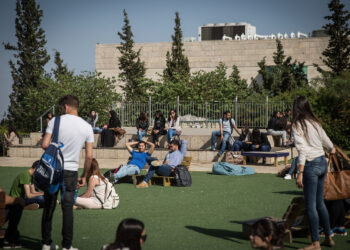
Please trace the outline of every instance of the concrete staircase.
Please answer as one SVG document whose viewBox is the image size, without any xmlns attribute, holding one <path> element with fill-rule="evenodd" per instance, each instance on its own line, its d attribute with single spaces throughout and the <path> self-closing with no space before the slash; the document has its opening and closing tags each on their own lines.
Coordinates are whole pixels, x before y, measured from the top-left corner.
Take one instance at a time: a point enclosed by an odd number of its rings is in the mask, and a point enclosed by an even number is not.
<svg viewBox="0 0 350 250">
<path fill-rule="evenodd" d="M 213 151 L 210 150 L 212 129 L 201 129 L 187 128 L 182 131 L 181 140 L 187 140 L 188 144 L 187 156 L 191 156 L 192 158 L 193 165 L 196 166 L 211 170 L 212 164 L 216 161 L 224 161 L 225 157 L 225 153 L 218 159 L 216 158 L 217 150 Z M 126 128 L 127 132 L 124 137 L 117 139 L 116 147 L 108 148 L 99 147 L 100 141 L 100 135 L 95 134 L 95 138 L 93 155 L 100 163 L 102 168 L 113 168 L 126 163 L 128 160 L 130 155 L 125 146 L 126 142 L 137 139 L 135 128 Z M 40 158 L 43 152 L 40 146 L 41 133 L 30 133 L 30 136 L 22 139 L 22 144 L 11 146 L 8 152 L 9 157 L 7 161 L 11 159 L 21 159 L 25 162 L 32 162 Z M 167 144 L 165 135 L 160 137 L 161 148 L 158 148 L 154 151 L 153 156 L 163 160 L 168 150 L 166 150 Z M 272 151 L 285 152 L 290 152 L 288 159 L 291 158 L 292 149 L 286 148 L 275 147 L 275 142 L 272 136 L 268 136 L 272 147 Z M 266 158 L 266 164 L 273 164 L 273 158 Z M 86 154 L 82 149 L 81 158 L 82 160 Z M 298 155 L 294 147 L 293 152 L 293 156 Z M 220 140 L 218 137 L 216 145 L 220 145 Z M 278 161 L 283 162 L 284 158 L 280 157 Z M 82 167 L 83 160 L 79 161 Z M 147 140 L 151 140 L 151 138 L 146 136 Z M 263 166 L 267 168 L 272 166 Z"/>
</svg>

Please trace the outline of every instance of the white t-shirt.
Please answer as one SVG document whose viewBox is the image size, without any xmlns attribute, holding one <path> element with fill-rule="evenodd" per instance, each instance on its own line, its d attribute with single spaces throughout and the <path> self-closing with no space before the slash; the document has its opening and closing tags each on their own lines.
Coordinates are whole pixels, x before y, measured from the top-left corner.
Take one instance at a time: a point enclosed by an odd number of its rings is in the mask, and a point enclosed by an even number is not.
<svg viewBox="0 0 350 250">
<path fill-rule="evenodd" d="M 84 120 L 80 117 L 74 115 L 66 114 L 61 116 L 60 125 L 59 129 L 58 142 L 62 143 L 65 145 L 61 148 L 64 159 L 64 169 L 72 171 L 78 171 L 80 154 L 85 142 L 92 143 L 94 142 L 94 136 L 93 131 L 91 125 Z M 49 123 L 46 130 L 46 133 L 53 134 L 54 120 L 56 118 L 52 118 Z"/>
</svg>

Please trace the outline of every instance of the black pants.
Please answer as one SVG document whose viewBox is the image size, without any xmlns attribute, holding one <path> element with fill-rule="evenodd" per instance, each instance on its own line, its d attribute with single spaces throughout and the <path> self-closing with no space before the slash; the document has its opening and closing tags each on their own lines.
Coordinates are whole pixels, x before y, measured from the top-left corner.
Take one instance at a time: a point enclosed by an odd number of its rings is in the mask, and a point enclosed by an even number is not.
<svg viewBox="0 0 350 250">
<path fill-rule="evenodd" d="M 62 229 L 62 247 L 68 249 L 71 247 L 73 238 L 73 207 L 75 192 L 77 184 L 78 171 L 72 171 L 64 170 L 64 184 L 61 190 L 61 196 L 62 204 L 61 202 L 63 220 Z M 42 243 L 48 245 L 52 243 L 51 235 L 53 214 L 56 206 L 57 200 L 57 196 L 58 192 L 54 194 L 50 194 L 46 191 L 44 194 L 45 204 L 42 219 L 42 225 L 41 229 L 42 233 Z"/>
<path fill-rule="evenodd" d="M 5 238 L 10 244 L 12 243 L 16 243 L 16 242 L 19 238 L 18 224 L 19 224 L 22 215 L 23 209 L 23 207 L 19 205 L 10 205 L 6 206 L 6 221 L 8 221 L 8 226 L 5 233 Z"/>
<path fill-rule="evenodd" d="M 152 131 L 152 137 L 153 143 L 158 142 L 159 136 L 167 134 L 167 131 L 164 129 L 160 129 L 158 133 L 156 133 L 158 134 L 154 133 L 154 128 Z"/>
<path fill-rule="evenodd" d="M 325 204 L 328 210 L 330 221 L 330 225 L 332 230 L 335 227 L 343 227 L 345 223 L 345 214 L 344 201 L 342 200 L 336 200 L 332 201 L 325 201 Z"/>
</svg>

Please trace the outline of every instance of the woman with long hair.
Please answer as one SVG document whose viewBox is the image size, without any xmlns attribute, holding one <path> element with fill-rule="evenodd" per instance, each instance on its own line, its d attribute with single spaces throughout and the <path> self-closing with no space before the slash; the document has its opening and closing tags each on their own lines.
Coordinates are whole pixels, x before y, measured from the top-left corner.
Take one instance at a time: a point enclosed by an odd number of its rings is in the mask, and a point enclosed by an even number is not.
<svg viewBox="0 0 350 250">
<path fill-rule="evenodd" d="M 159 110 L 158 109 L 155 113 L 154 125 L 152 131 L 152 140 L 156 147 L 159 147 L 160 145 L 158 140 L 160 135 L 164 135 L 168 132 L 165 129 L 165 124 L 166 122 L 164 117 L 161 111 Z"/>
<path fill-rule="evenodd" d="M 121 131 L 121 123 L 118 117 L 117 118 L 117 114 L 114 110 L 110 110 L 112 111 L 109 111 L 109 120 L 108 125 L 105 125 L 103 130 L 101 133 L 101 143 L 102 147 L 113 147 L 115 144 L 115 136 L 121 134 L 117 131 Z"/>
<path fill-rule="evenodd" d="M 324 228 L 325 238 L 324 245 L 331 246 L 335 244 L 331 237 L 329 215 L 325 205 L 323 196 L 324 182 L 327 172 L 327 162 L 325 156 L 324 148 L 330 152 L 335 154 L 335 148 L 323 129 L 321 123 L 314 114 L 308 101 L 305 97 L 302 96 L 295 99 L 293 105 L 292 133 L 295 141 L 296 148 L 299 154 L 298 167 L 298 174 L 296 183 L 299 188 L 303 188 L 305 207 L 307 211 L 312 242 L 312 244 L 304 248 L 306 250 L 315 250 L 320 249 L 319 234 L 319 217 Z"/>
<path fill-rule="evenodd" d="M 252 248 L 264 250 L 271 250 L 276 248 L 281 249 L 283 248 L 283 244 L 284 228 L 281 226 L 279 226 L 274 222 L 270 220 L 265 219 L 261 219 L 253 224 L 252 228 L 252 232 L 250 236 L 250 241 Z"/>
<path fill-rule="evenodd" d="M 6 143 L 6 147 L 16 144 L 19 144 L 19 135 L 16 129 L 13 125 L 10 124 L 8 127 L 8 134 L 4 133 L 5 143 Z"/>
<path fill-rule="evenodd" d="M 86 121 L 92 126 L 94 133 L 99 133 L 103 130 L 101 128 L 97 127 L 96 126 L 97 122 L 99 117 L 97 112 L 95 110 L 91 110 L 88 117 Z"/>
<path fill-rule="evenodd" d="M 173 109 L 171 109 L 169 113 L 168 120 L 168 127 L 166 128 L 167 132 L 167 142 L 169 143 L 173 137 L 173 136 L 182 134 L 181 133 L 180 120 L 180 119 L 177 114 L 175 110 Z"/>
<path fill-rule="evenodd" d="M 143 135 L 144 137 L 147 133 L 147 132 L 149 125 L 149 121 L 148 116 L 146 112 L 141 112 L 136 122 L 137 133 L 139 141 L 142 141 Z"/>
<path fill-rule="evenodd" d="M 116 237 L 115 242 L 107 245 L 102 248 L 104 250 L 121 250 L 125 249 L 132 250 L 141 250 L 143 244 L 146 240 L 147 237 L 145 229 L 144 223 L 136 219 L 131 218 L 127 218 L 120 222 L 116 233 Z"/>
<path fill-rule="evenodd" d="M 87 188 L 84 194 L 78 197 L 77 197 L 75 205 L 79 207 L 90 209 L 101 209 L 102 207 L 101 201 L 103 201 L 105 197 L 106 183 L 107 180 L 105 178 L 100 171 L 99 165 L 96 159 L 92 158 L 91 166 L 88 172 L 86 177 L 87 183 Z"/>
</svg>

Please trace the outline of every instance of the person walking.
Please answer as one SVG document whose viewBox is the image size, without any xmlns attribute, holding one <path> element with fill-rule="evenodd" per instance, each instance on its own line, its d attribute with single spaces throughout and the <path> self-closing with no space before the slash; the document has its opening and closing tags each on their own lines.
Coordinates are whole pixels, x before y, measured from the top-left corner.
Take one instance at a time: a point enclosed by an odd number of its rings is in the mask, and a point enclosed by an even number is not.
<svg viewBox="0 0 350 250">
<path fill-rule="evenodd" d="M 327 174 L 327 162 L 325 156 L 324 148 L 330 152 L 335 154 L 335 148 L 323 129 L 320 121 L 316 118 L 308 101 L 304 96 L 294 99 L 293 108 L 292 133 L 295 140 L 295 145 L 299 154 L 298 167 L 298 174 L 296 183 L 299 188 L 303 188 L 305 206 L 307 213 L 309 222 L 309 226 L 311 234 L 312 244 L 302 249 L 307 250 L 317 250 L 321 249 L 319 239 L 319 217 L 324 228 L 325 238 L 324 245 L 329 246 L 336 245 L 331 237 L 329 215 L 323 199 L 324 181 Z"/>
</svg>

